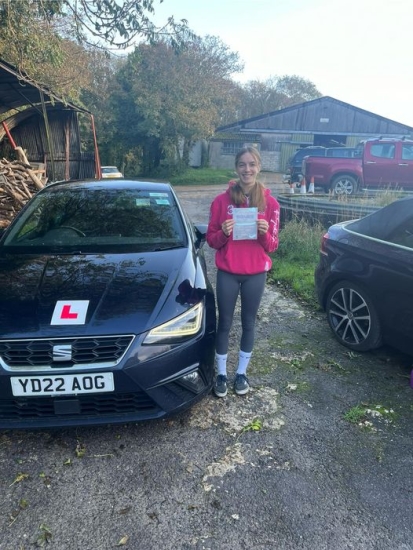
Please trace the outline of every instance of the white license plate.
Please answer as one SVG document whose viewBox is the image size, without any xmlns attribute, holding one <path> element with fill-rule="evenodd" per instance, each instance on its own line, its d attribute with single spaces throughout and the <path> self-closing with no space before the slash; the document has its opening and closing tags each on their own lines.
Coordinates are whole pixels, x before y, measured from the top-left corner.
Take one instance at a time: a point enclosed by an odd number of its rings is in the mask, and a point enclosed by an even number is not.
<svg viewBox="0 0 413 550">
<path fill-rule="evenodd" d="M 33 376 L 25 377 L 12 377 L 11 380 L 12 391 L 14 396 L 22 396 L 67 395 L 93 393 L 107 392 L 114 391 L 113 373 L 95 373 L 91 374 L 77 374 Z"/>
</svg>

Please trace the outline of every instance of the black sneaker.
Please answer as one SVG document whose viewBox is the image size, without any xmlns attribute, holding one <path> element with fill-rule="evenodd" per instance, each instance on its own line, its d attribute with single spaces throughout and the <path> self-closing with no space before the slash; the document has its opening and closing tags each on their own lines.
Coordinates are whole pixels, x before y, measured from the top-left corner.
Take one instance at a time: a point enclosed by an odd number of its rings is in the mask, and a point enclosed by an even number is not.
<svg viewBox="0 0 413 550">
<path fill-rule="evenodd" d="M 224 375 L 218 375 L 215 380 L 213 390 L 216 396 L 219 397 L 225 397 L 227 394 L 227 377 Z"/>
<path fill-rule="evenodd" d="M 236 374 L 235 380 L 234 383 L 234 390 L 237 395 L 244 395 L 248 393 L 250 388 L 248 380 L 245 374 Z"/>
</svg>

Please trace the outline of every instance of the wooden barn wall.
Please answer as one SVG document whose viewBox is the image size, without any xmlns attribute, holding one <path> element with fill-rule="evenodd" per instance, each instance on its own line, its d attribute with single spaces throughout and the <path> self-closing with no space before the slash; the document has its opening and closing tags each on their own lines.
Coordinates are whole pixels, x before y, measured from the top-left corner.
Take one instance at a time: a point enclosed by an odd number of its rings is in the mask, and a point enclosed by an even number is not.
<svg viewBox="0 0 413 550">
<path fill-rule="evenodd" d="M 321 102 L 311 102 L 273 114 L 261 119 L 245 123 L 245 129 L 263 129 L 281 131 L 307 132 L 318 133 L 333 133 L 379 135 L 386 134 L 405 135 L 410 133 L 409 127 L 357 109 L 351 106 L 346 106 L 337 102 L 325 100 Z"/>
<path fill-rule="evenodd" d="M 304 146 L 313 144 L 314 136 L 312 133 L 308 133 L 304 134 L 300 133 L 294 133 L 291 138 L 295 145 L 297 143 Z"/>
<path fill-rule="evenodd" d="M 41 115 L 34 115 L 15 127 L 11 133 L 16 144 L 24 149 L 30 162 L 42 163 L 46 164 L 46 171 L 49 181 L 57 181 L 67 179 L 95 178 L 95 164 L 94 153 L 81 153 L 81 148 L 78 113 L 68 110 L 48 114 L 49 132 L 51 145 L 49 147 L 44 121 Z M 52 168 L 52 157 L 54 168 L 54 176 Z"/>
</svg>

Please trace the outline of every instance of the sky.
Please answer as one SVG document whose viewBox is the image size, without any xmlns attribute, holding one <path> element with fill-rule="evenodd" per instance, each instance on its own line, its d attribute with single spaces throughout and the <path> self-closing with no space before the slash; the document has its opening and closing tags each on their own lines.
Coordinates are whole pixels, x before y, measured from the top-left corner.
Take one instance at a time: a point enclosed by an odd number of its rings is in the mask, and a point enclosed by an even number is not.
<svg viewBox="0 0 413 550">
<path fill-rule="evenodd" d="M 296 75 L 313 82 L 323 96 L 329 96 L 395 121 L 413 127 L 413 0 L 174 0 L 164 0 L 162 4 L 155 3 L 155 23 L 165 22 L 168 16 L 174 15 L 175 20 L 186 19 L 190 28 L 200 36 L 210 35 L 219 37 L 233 52 L 237 52 L 244 65 L 243 73 L 233 75 L 233 79 L 243 83 L 250 80 L 265 80 L 274 76 Z"/>
</svg>

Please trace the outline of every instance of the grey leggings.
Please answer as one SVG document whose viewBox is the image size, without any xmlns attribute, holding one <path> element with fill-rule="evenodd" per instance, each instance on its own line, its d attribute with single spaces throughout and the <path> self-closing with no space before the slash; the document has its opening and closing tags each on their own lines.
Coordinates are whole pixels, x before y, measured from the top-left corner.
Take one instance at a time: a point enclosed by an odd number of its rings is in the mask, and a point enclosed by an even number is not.
<svg viewBox="0 0 413 550">
<path fill-rule="evenodd" d="M 226 354 L 228 350 L 229 335 L 231 327 L 238 294 L 241 296 L 241 313 L 242 333 L 240 345 L 240 349 L 247 353 L 252 351 L 254 343 L 256 317 L 263 293 L 266 280 L 266 272 L 253 275 L 238 275 L 218 270 L 217 277 L 216 291 L 218 310 L 219 315 L 216 342 L 216 353 L 221 354 Z"/>
</svg>

